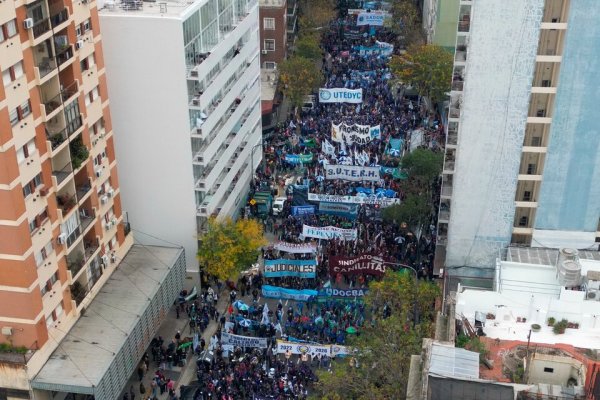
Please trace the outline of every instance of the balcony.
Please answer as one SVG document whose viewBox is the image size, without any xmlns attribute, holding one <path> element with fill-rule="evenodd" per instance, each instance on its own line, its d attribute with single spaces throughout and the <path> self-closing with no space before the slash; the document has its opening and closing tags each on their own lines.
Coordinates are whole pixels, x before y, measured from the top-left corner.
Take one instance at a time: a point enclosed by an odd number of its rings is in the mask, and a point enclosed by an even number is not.
<svg viewBox="0 0 600 400">
<path fill-rule="evenodd" d="M 76 195 L 80 202 L 90 191 L 91 189 L 91 181 L 88 177 L 85 182 L 80 184 L 76 184 Z"/>
<path fill-rule="evenodd" d="M 100 246 L 98 242 L 95 238 L 94 240 L 84 241 L 83 246 L 84 250 L 75 252 L 67 257 L 67 266 L 72 275 L 73 279 L 76 279 L 78 272 L 83 268 L 96 252 Z"/>
<path fill-rule="evenodd" d="M 32 28 L 32 33 L 35 40 L 47 32 L 51 30 L 50 18 L 46 18 L 39 21 L 35 22 Z"/>
<path fill-rule="evenodd" d="M 72 45 L 68 44 L 60 49 L 60 50 L 57 49 L 56 61 L 58 66 L 60 67 L 60 66 L 68 61 L 73 58 L 74 53 Z"/>
<path fill-rule="evenodd" d="M 69 19 L 68 9 L 64 7 L 64 9 L 50 17 L 50 20 L 52 28 L 56 30 L 57 26 L 65 22 Z"/>
<path fill-rule="evenodd" d="M 61 168 L 55 169 L 53 169 L 52 174 L 52 175 L 56 177 L 57 183 L 57 185 L 60 185 L 65 179 L 69 177 L 73 170 L 71 161 L 69 159 L 68 163 Z"/>
<path fill-rule="evenodd" d="M 69 195 L 68 193 L 61 195 L 57 195 L 57 201 L 58 207 L 62 210 L 63 216 L 65 215 L 75 207 L 77 203 L 77 197 L 75 194 Z"/>
<path fill-rule="evenodd" d="M 36 65 L 37 70 L 38 68 L 39 79 L 43 78 L 49 74 L 57 68 L 56 60 L 45 57 L 37 64 Z"/>
</svg>

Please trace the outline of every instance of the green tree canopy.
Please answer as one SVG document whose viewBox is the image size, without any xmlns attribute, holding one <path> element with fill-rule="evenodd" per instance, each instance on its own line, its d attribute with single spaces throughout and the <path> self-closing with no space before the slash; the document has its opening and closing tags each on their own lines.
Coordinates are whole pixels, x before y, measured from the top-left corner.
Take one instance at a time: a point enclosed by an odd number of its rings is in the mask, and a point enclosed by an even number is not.
<svg viewBox="0 0 600 400">
<path fill-rule="evenodd" d="M 314 33 L 312 34 L 305 34 L 300 36 L 296 41 L 295 47 L 296 45 L 295 55 L 308 59 L 313 60 L 317 60 L 321 58 L 321 50 L 319 44 L 320 36 Z"/>
<path fill-rule="evenodd" d="M 421 21 L 418 10 L 413 1 L 407 0 L 398 0 L 391 2 L 391 18 L 386 19 L 385 24 L 389 29 L 401 38 L 401 43 L 418 43 L 422 42 L 423 37 L 420 23 Z"/>
<path fill-rule="evenodd" d="M 453 57 L 451 53 L 437 45 L 412 45 L 404 55 L 391 57 L 390 68 L 398 80 L 402 83 L 411 86 L 417 90 L 420 95 L 429 97 L 434 102 L 441 101 L 446 97 L 446 93 L 450 90 L 453 64 Z"/>
<path fill-rule="evenodd" d="M 382 218 L 388 222 L 395 222 L 400 223 L 405 222 L 412 228 L 418 228 L 429 219 L 432 210 L 428 195 L 424 193 L 417 194 L 409 192 L 400 204 L 394 204 L 382 210 Z"/>
<path fill-rule="evenodd" d="M 420 282 L 415 286 L 414 274 L 400 274 L 389 271 L 383 280 L 370 284 L 370 291 L 365 300 L 366 308 L 375 310 L 374 319 L 364 327 L 360 335 L 350 338 L 350 345 L 357 349 L 356 356 L 332 365 L 332 372 L 319 372 L 319 382 L 316 387 L 318 399 L 326 400 L 351 399 L 361 400 L 374 399 L 402 399 L 406 397 L 407 381 L 411 355 L 420 353 L 422 338 L 432 336 L 435 313 L 434 302 L 441 292 L 437 286 L 428 282 Z M 415 299 L 419 315 L 419 323 L 415 325 L 411 323 Z M 391 309 L 391 317 L 382 319 L 382 311 L 385 304 Z"/>
<path fill-rule="evenodd" d="M 208 274 L 213 275 L 222 280 L 234 278 L 243 270 L 247 268 L 257 260 L 258 250 L 268 242 L 263 234 L 262 225 L 255 220 L 242 219 L 235 222 L 230 219 L 222 221 L 211 218 L 208 222 L 208 230 L 202 237 L 197 256 L 200 264 Z"/>
<path fill-rule="evenodd" d="M 294 106 L 301 106 L 305 95 L 309 95 L 312 91 L 318 87 L 322 79 L 322 75 L 321 71 L 312 60 L 298 56 L 292 56 L 280 64 L 280 81 L 282 85 L 282 90 L 286 97 L 288 97 Z"/>
<path fill-rule="evenodd" d="M 323 29 L 335 16 L 335 0 L 299 0 L 299 9 L 301 14 L 299 19 L 301 32 L 305 32 L 310 30 Z"/>
<path fill-rule="evenodd" d="M 418 148 L 409 153 L 402 158 L 402 167 L 407 171 L 409 176 L 419 180 L 424 185 L 429 185 L 439 176 L 442 171 L 443 165 L 443 153 L 439 152 L 435 152 L 429 149 Z"/>
</svg>

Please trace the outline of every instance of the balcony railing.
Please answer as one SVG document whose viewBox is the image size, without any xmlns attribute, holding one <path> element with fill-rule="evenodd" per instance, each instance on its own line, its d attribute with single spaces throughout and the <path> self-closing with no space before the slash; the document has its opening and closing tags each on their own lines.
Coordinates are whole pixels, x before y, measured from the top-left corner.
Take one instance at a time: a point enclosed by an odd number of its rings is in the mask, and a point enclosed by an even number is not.
<svg viewBox="0 0 600 400">
<path fill-rule="evenodd" d="M 82 199 L 91 189 L 91 180 L 88 178 L 85 182 L 80 184 L 76 184 L 76 194 L 78 199 Z"/>
<path fill-rule="evenodd" d="M 64 9 L 50 17 L 52 28 L 56 28 L 59 25 L 68 20 L 69 16 L 67 8 L 64 8 Z"/>
<path fill-rule="evenodd" d="M 80 224 L 67 238 L 66 242 L 67 246 L 67 248 L 72 246 L 74 242 L 78 239 L 82 232 L 82 228 Z"/>
<path fill-rule="evenodd" d="M 72 172 L 72 165 L 70 161 L 66 164 L 66 165 L 59 169 L 53 170 L 52 173 L 56 178 L 57 180 L 57 184 L 60 185 Z"/>
<path fill-rule="evenodd" d="M 35 66 L 39 69 L 40 78 L 46 77 L 44 76 L 48 75 L 51 72 L 57 67 L 56 62 L 54 59 L 44 58 L 40 63 Z"/>
<path fill-rule="evenodd" d="M 73 57 L 74 54 L 73 49 L 71 45 L 68 45 L 63 48 L 57 52 L 56 58 L 58 66 L 60 66 Z"/>
<path fill-rule="evenodd" d="M 48 100 L 43 101 L 45 108 L 46 115 L 50 114 L 51 113 L 57 109 L 62 105 L 61 97 L 61 93 L 59 93 L 54 96 Z"/>
<path fill-rule="evenodd" d="M 46 129 L 46 134 L 47 138 L 51 143 L 52 150 L 53 150 L 60 146 L 66 139 L 67 138 L 65 129 L 64 129 L 57 133 L 52 133 L 47 130 L 49 129 Z"/>
<path fill-rule="evenodd" d="M 64 194 L 66 195 L 61 195 L 57 196 L 57 203 L 63 212 L 63 216 L 64 215 L 74 208 L 77 203 L 77 198 L 76 194 L 68 195 L 70 194 Z"/>
<path fill-rule="evenodd" d="M 49 31 L 51 27 L 49 17 L 44 19 L 37 22 L 33 25 L 32 30 L 33 35 L 36 39 L 44 34 Z"/>
</svg>

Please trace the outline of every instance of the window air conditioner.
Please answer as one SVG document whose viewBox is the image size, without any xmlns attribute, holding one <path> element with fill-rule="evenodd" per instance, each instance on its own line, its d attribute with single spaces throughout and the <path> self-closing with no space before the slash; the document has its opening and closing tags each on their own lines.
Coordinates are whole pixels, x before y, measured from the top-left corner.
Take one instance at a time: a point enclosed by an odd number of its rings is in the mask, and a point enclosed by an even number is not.
<svg viewBox="0 0 600 400">
<path fill-rule="evenodd" d="M 33 18 L 26 18 L 23 22 L 24 29 L 31 29 L 33 27 L 34 23 Z"/>
<path fill-rule="evenodd" d="M 115 263 L 117 260 L 117 258 L 115 254 L 111 254 L 110 261 L 111 259 L 111 263 Z"/>
<path fill-rule="evenodd" d="M 112 226 L 115 226 L 117 224 L 117 220 L 114 216 L 111 220 Z"/>
<path fill-rule="evenodd" d="M 84 41 L 82 40 L 77 40 L 75 44 L 75 46 L 76 50 L 81 49 L 83 47 L 84 43 Z"/>
<path fill-rule="evenodd" d="M 59 234 L 57 239 L 59 244 L 66 244 L 67 239 L 67 235 L 64 233 L 60 233 L 62 234 Z"/>
<path fill-rule="evenodd" d="M 101 197 L 101 204 L 103 205 L 107 203 L 108 201 L 108 196 L 105 195 Z"/>
<path fill-rule="evenodd" d="M 191 70 L 190 72 L 190 76 L 193 77 L 198 77 L 199 75 L 197 70 Z"/>
<path fill-rule="evenodd" d="M 262 54 L 265 55 L 269 52 L 265 49 L 266 50 L 262 50 Z"/>
<path fill-rule="evenodd" d="M 108 230 L 106 231 L 110 230 L 111 226 L 111 222 L 105 222 L 104 226 L 105 230 Z"/>
<path fill-rule="evenodd" d="M 112 198 L 114 195 L 114 189 L 112 188 L 110 188 L 107 190 L 107 194 L 109 198 Z"/>
<path fill-rule="evenodd" d="M 106 255 L 102 255 L 101 260 L 102 265 L 105 266 L 108 264 L 108 256 Z"/>
<path fill-rule="evenodd" d="M 195 98 L 191 100 L 193 101 L 192 102 L 193 106 L 200 106 L 200 100 L 199 98 Z"/>
</svg>

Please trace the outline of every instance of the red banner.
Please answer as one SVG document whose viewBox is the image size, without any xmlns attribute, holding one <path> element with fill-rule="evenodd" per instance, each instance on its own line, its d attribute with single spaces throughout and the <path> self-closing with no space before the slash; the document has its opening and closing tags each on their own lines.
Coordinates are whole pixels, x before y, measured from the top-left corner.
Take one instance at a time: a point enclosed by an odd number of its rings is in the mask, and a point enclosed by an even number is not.
<svg viewBox="0 0 600 400">
<path fill-rule="evenodd" d="M 329 267 L 330 275 L 334 276 L 339 273 L 345 275 L 367 274 L 371 275 L 380 276 L 384 275 L 386 271 L 386 261 L 383 257 L 369 254 L 362 254 L 362 255 L 351 257 L 333 256 L 329 258 Z"/>
</svg>

